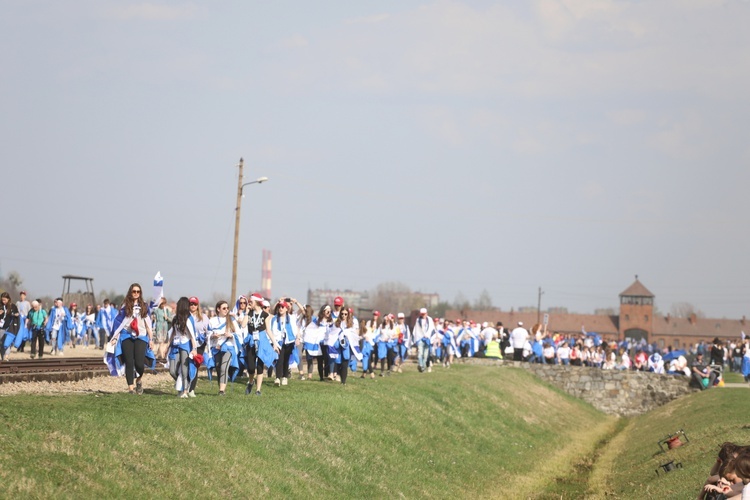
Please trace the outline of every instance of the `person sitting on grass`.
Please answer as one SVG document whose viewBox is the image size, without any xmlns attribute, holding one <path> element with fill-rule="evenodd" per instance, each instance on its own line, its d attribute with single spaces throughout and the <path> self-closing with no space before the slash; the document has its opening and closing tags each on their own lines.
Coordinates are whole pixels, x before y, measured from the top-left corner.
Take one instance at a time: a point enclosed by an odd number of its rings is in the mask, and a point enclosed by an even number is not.
<svg viewBox="0 0 750 500">
<path fill-rule="evenodd" d="M 745 487 L 750 481 L 750 449 L 745 446 L 740 446 L 733 443 L 724 443 L 721 448 L 716 462 L 712 468 L 711 474 L 707 479 L 698 498 L 708 500 L 730 498 L 739 498 L 739 494 L 750 499 L 750 489 Z"/>
</svg>

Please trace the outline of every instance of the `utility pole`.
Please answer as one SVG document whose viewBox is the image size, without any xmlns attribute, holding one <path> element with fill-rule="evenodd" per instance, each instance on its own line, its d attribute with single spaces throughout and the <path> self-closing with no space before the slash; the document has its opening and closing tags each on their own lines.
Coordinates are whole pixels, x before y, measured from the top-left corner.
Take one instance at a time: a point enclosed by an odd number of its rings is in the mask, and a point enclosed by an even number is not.
<svg viewBox="0 0 750 500">
<path fill-rule="evenodd" d="M 542 290 L 540 286 L 538 289 L 538 298 L 537 317 L 537 324 L 540 324 L 540 319 L 541 301 L 541 297 L 544 292 Z"/>
<path fill-rule="evenodd" d="M 239 169 L 237 195 L 235 214 L 234 244 L 233 251 L 232 278 L 230 301 L 230 304 L 237 297 L 236 292 L 237 271 L 238 257 L 239 233 L 240 222 L 241 202 L 242 196 L 243 174 L 244 161 L 241 157 L 238 165 Z"/>
<path fill-rule="evenodd" d="M 232 274 L 232 280 L 230 302 L 234 301 L 236 299 L 237 288 L 236 284 L 237 280 L 237 269 L 238 255 L 239 237 L 241 202 L 243 195 L 243 190 L 245 186 L 253 184 L 260 184 L 269 180 L 267 177 L 261 177 L 253 181 L 243 183 L 243 173 L 244 161 L 241 157 L 238 165 L 239 169 L 237 195 L 237 199 L 235 211 L 235 220 L 234 243 L 233 255 Z"/>
</svg>

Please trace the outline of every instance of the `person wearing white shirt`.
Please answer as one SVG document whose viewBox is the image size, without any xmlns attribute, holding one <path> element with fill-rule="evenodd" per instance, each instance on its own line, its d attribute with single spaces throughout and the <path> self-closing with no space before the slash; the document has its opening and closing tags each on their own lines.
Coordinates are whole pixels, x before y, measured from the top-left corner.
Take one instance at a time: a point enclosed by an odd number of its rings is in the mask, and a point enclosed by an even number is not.
<svg viewBox="0 0 750 500">
<path fill-rule="evenodd" d="M 523 326 L 523 322 L 519 321 L 516 328 L 510 334 L 511 345 L 513 349 L 513 357 L 514 361 L 523 361 L 523 354 L 524 348 L 529 337 L 529 333 Z"/>
<path fill-rule="evenodd" d="M 418 372 L 425 372 L 427 368 L 427 363 L 430 352 L 430 339 L 435 332 L 435 325 L 433 319 L 427 315 L 427 308 L 422 308 L 414 326 L 413 333 L 413 340 L 417 347 Z"/>
</svg>

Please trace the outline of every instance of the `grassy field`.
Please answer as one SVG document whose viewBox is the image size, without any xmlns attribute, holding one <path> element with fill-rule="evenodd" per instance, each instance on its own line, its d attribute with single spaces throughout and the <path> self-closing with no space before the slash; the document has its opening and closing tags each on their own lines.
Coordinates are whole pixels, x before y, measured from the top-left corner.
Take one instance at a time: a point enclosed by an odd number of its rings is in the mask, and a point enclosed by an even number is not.
<svg viewBox="0 0 750 500">
<path fill-rule="evenodd" d="M 603 497 L 604 493 L 621 498 L 695 499 L 715 460 L 720 444 L 726 441 L 750 444 L 750 428 L 748 416 L 750 412 L 750 391 L 746 388 L 714 388 L 674 401 L 647 414 L 630 419 L 625 427 L 602 452 L 591 476 L 590 492 L 597 492 L 593 497 Z M 685 445 L 662 453 L 658 444 L 661 439 L 680 430 L 684 430 L 689 440 Z M 681 463 L 683 468 L 664 474 L 658 466 L 671 460 Z"/>
<path fill-rule="evenodd" d="M 179 400 L 165 383 L 140 397 L 123 394 L 44 396 L 7 396 L 0 399 L 0 421 L 3 427 L 0 474 L 4 488 L 2 497 L 47 498 L 160 497 L 164 498 L 225 497 L 316 498 L 343 495 L 356 498 L 676 498 L 694 498 L 714 460 L 719 444 L 727 440 L 750 444 L 750 390 L 719 388 L 690 395 L 637 418 L 621 419 L 606 416 L 517 369 L 459 365 L 427 375 L 410 372 L 375 380 L 351 378 L 348 385 L 294 381 L 286 388 L 265 387 L 263 397 L 244 396 L 242 384 L 235 384 L 225 398 L 216 396 L 216 387 L 201 379 L 197 399 Z M 657 441 L 683 428 L 691 442 L 662 454 Z M 657 477 L 655 470 L 670 459 L 682 463 L 683 468 Z"/>
<path fill-rule="evenodd" d="M 546 497 L 561 487 L 566 498 L 580 498 L 587 489 L 587 480 L 569 480 L 586 475 L 598 444 L 614 433 L 619 421 L 538 381 L 523 370 L 459 365 L 427 375 L 411 372 L 374 380 L 350 378 L 350 384 L 293 381 L 287 388 L 266 387 L 262 397 L 244 396 L 242 384 L 234 385 L 226 397 L 217 397 L 215 385 L 200 381 L 197 399 L 179 400 L 168 386 L 137 396 L 123 394 L 47 396 L 7 396 L 0 400 L 3 441 L 0 466 L 4 497 L 43 498 L 148 497 L 167 498 L 268 496 L 294 498 L 346 496 L 356 498 Z"/>
</svg>

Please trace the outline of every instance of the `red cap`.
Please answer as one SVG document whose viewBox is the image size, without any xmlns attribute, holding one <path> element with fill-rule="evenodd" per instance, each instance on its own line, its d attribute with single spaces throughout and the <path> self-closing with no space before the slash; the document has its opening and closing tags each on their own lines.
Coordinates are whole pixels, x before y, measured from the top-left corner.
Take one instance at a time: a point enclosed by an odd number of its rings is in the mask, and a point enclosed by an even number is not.
<svg viewBox="0 0 750 500">
<path fill-rule="evenodd" d="M 21 294 L 26 295 L 27 293 L 28 292 L 21 290 L 23 291 L 20 291 L 19 295 Z"/>
<path fill-rule="evenodd" d="M 373 312 L 373 316 L 377 316 L 379 317 L 381 315 L 380 311 L 376 310 Z"/>
<path fill-rule="evenodd" d="M 74 302 L 70 304 L 70 308 L 75 307 L 77 307 L 77 304 Z"/>
<path fill-rule="evenodd" d="M 250 299 L 258 302 L 262 303 L 264 299 L 263 298 L 259 293 L 253 293 L 252 295 L 251 293 Z"/>
<path fill-rule="evenodd" d="M 194 304 L 199 304 L 199 299 L 195 296 L 191 296 L 189 299 L 189 303 Z"/>
<path fill-rule="evenodd" d="M 340 296 L 338 296 L 334 298 L 334 305 L 337 306 L 342 306 L 344 303 L 344 299 Z"/>
<path fill-rule="evenodd" d="M 282 307 L 286 307 L 288 309 L 290 308 L 290 304 L 287 302 L 283 300 L 279 300 L 277 304 L 278 305 Z"/>
</svg>

